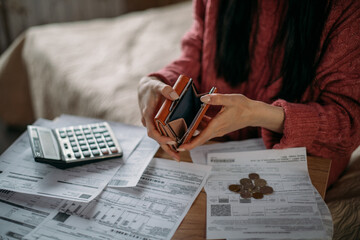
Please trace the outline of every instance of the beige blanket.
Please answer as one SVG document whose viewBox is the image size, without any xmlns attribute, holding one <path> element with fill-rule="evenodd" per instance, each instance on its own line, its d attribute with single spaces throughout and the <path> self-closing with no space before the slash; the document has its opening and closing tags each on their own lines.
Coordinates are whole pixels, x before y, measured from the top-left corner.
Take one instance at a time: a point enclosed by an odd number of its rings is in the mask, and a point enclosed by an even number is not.
<svg viewBox="0 0 360 240">
<path fill-rule="evenodd" d="M 6 123 L 23 125 L 29 123 L 35 118 L 41 117 L 51 119 L 63 113 L 93 117 L 133 124 L 140 125 L 140 116 L 137 100 L 137 84 L 141 77 L 162 67 L 180 55 L 180 39 L 192 23 L 192 15 L 191 2 L 186 2 L 181 4 L 124 15 L 117 18 L 62 24 L 55 24 L 31 28 L 15 42 L 7 52 L 0 58 L 0 116 Z"/>
</svg>

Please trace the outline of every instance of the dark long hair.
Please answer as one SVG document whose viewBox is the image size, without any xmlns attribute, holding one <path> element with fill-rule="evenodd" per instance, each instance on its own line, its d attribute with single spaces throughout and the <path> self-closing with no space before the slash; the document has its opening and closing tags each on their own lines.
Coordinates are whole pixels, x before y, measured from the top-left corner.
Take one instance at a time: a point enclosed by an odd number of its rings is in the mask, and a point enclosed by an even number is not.
<svg viewBox="0 0 360 240">
<path fill-rule="evenodd" d="M 281 22 L 270 52 L 269 64 L 272 64 L 274 54 L 278 48 L 284 48 L 284 52 L 280 75 L 276 76 L 272 75 L 276 79 L 269 79 L 269 83 L 283 76 L 283 82 L 281 90 L 276 97 L 295 102 L 299 101 L 306 89 L 311 83 L 315 77 L 316 70 L 326 47 L 325 45 L 320 50 L 320 42 L 324 26 L 328 16 L 331 5 L 331 0 L 290 0 L 282 2 L 286 5 L 282 7 L 281 18 Z M 249 47 L 255 44 L 250 44 L 251 35 L 257 32 L 258 13 L 256 0 L 224 0 L 219 3 L 217 30 L 216 38 L 217 38 L 215 65 L 218 77 L 223 77 L 232 86 L 237 86 L 242 82 L 247 81 L 251 69 L 250 63 L 252 56 L 254 50 Z"/>
</svg>

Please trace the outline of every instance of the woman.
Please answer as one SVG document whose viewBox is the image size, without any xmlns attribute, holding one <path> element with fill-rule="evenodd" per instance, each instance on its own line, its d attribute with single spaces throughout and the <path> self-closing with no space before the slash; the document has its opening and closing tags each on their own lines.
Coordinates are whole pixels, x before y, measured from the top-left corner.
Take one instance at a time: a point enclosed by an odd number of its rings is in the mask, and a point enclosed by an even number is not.
<svg viewBox="0 0 360 240">
<path fill-rule="evenodd" d="M 333 183 L 347 166 L 351 153 L 360 143 L 360 46 L 359 30 L 360 6 L 359 1 L 338 0 L 333 2 L 325 0 L 283 1 L 243 1 L 195 0 L 194 5 L 194 22 L 191 29 L 182 40 L 182 56 L 161 70 L 142 79 L 139 85 L 139 101 L 143 124 L 148 128 L 148 135 L 158 141 L 163 149 L 174 158 L 179 160 L 179 154 L 171 150 L 168 145 L 174 144 L 170 138 L 163 136 L 156 130 L 153 119 L 164 98 L 174 100 L 178 97 L 172 86 L 181 73 L 194 79 L 198 92 L 206 92 L 213 86 L 217 86 L 219 94 L 204 95 L 200 100 L 211 105 L 202 124 L 202 132 L 188 143 L 178 147 L 178 151 L 189 150 L 215 137 L 222 137 L 226 140 L 237 140 L 256 137 L 262 137 L 266 146 L 275 149 L 304 146 L 308 154 L 333 159 L 328 184 Z"/>
</svg>

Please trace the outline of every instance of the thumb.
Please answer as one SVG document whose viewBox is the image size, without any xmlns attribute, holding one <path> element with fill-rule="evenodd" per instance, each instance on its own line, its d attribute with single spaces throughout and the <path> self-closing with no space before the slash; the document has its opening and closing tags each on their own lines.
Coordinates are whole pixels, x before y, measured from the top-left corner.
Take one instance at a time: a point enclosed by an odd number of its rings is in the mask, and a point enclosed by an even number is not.
<svg viewBox="0 0 360 240">
<path fill-rule="evenodd" d="M 161 87 L 160 85 L 160 91 L 162 95 L 166 98 L 170 100 L 175 100 L 179 98 L 179 96 L 174 89 L 170 86 L 164 83 L 163 82 Z"/>
<path fill-rule="evenodd" d="M 224 106 L 229 105 L 233 102 L 231 99 L 231 95 L 229 94 L 217 94 L 213 93 L 215 94 L 208 94 L 201 97 L 200 100 L 204 103 L 212 105 L 219 105 Z"/>
</svg>

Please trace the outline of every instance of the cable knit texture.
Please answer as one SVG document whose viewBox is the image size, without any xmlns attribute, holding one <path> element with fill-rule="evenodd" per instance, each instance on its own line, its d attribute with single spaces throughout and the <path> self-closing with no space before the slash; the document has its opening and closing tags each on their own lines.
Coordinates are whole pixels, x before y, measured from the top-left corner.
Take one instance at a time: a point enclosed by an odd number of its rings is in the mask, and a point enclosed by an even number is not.
<svg viewBox="0 0 360 240">
<path fill-rule="evenodd" d="M 228 134 L 225 138 L 230 140 L 250 138 L 262 136 L 267 147 L 276 149 L 305 146 L 308 154 L 333 159 L 329 180 L 329 185 L 335 181 L 346 167 L 352 152 L 360 143 L 360 20 L 360 1 L 338 0 L 334 2 L 325 26 L 321 42 L 328 41 L 329 45 L 316 72 L 316 78 L 303 95 L 300 103 L 293 103 L 280 99 L 274 102 L 270 100 L 279 92 L 282 82 L 282 78 L 269 84 L 270 75 L 273 70 L 276 74 L 280 69 L 281 61 L 271 68 L 267 61 L 270 47 L 274 40 L 279 24 L 279 13 L 276 0 L 268 1 L 260 1 L 259 6 L 259 28 L 256 36 L 251 39 L 251 44 L 255 45 L 254 56 L 251 60 L 251 71 L 248 80 L 234 89 L 221 78 L 217 78 L 214 66 L 216 43 L 215 35 L 218 4 L 220 0 L 197 0 L 193 1 L 194 9 L 194 21 L 192 27 L 182 39 L 182 53 L 180 57 L 159 71 L 150 75 L 155 76 L 172 86 L 180 74 L 184 74 L 193 78 L 197 89 L 201 92 L 207 92 L 213 85 L 218 88 L 219 93 L 240 93 L 252 99 L 283 107 L 285 113 L 284 134 L 277 134 L 265 129 L 247 128 Z M 207 114 L 211 116 L 215 115 L 218 109 L 210 108 Z M 278 55 L 276 59 L 282 59 L 282 55 Z"/>
</svg>

